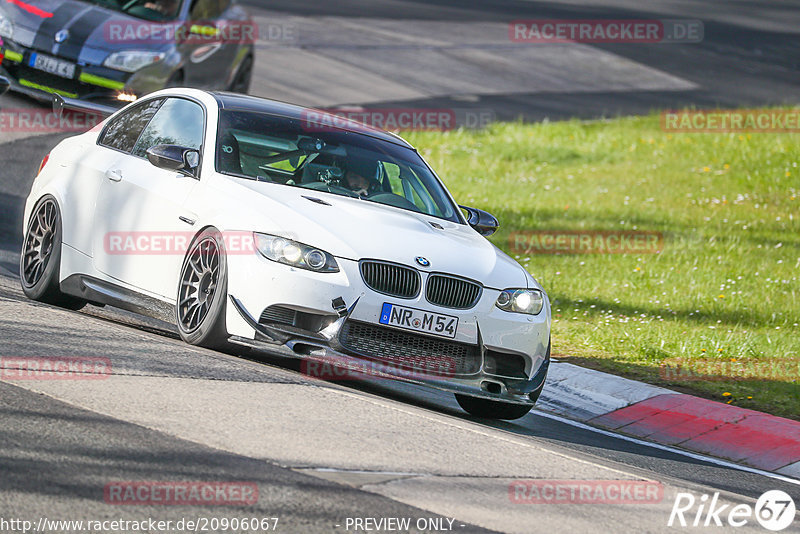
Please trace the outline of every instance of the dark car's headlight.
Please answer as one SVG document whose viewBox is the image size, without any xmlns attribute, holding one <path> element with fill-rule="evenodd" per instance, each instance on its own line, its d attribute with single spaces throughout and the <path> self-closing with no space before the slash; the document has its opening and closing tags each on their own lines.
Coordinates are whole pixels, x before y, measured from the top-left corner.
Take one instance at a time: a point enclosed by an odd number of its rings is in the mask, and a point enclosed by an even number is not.
<svg viewBox="0 0 800 534">
<path fill-rule="evenodd" d="M 501 292 L 496 302 L 496 306 L 504 311 L 522 313 L 532 315 L 536 315 L 540 313 L 544 304 L 544 297 L 541 291 L 534 289 L 506 289 Z"/>
<path fill-rule="evenodd" d="M 0 37 L 7 39 L 12 40 L 14 35 L 14 27 L 13 23 L 9 17 L 2 12 L 0 12 Z"/>
<path fill-rule="evenodd" d="M 276 262 L 317 272 L 339 272 L 338 264 L 332 255 L 317 248 L 287 239 L 282 237 L 258 233 L 254 233 L 255 244 L 258 251 L 266 258 Z"/>
<path fill-rule="evenodd" d="M 106 67 L 127 72 L 135 72 L 149 65 L 160 61 L 165 57 L 165 53 L 161 52 L 131 50 L 127 50 L 113 53 L 106 58 L 103 64 Z"/>
</svg>

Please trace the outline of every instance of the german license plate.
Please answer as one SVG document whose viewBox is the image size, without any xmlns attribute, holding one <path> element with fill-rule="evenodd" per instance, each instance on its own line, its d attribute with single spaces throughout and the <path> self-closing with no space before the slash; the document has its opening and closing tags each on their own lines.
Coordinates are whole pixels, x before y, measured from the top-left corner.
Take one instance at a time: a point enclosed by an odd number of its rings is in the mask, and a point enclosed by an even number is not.
<svg viewBox="0 0 800 534">
<path fill-rule="evenodd" d="M 37 53 L 33 53 L 30 58 L 29 65 L 33 68 L 59 76 L 70 79 L 74 78 L 75 70 L 75 64 Z"/>
<path fill-rule="evenodd" d="M 454 338 L 456 334 L 458 323 L 458 318 L 452 316 L 425 311 L 417 309 L 400 306 L 388 303 L 384 303 L 382 309 L 379 322 L 384 325 L 395 326 L 404 329 L 427 333 L 450 338 Z"/>
</svg>

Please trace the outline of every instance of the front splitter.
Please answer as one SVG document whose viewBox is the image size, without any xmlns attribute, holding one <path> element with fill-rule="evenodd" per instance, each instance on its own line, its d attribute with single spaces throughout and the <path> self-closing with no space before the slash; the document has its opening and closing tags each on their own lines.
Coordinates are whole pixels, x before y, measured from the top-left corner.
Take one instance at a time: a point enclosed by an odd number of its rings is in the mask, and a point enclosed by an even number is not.
<svg viewBox="0 0 800 534">
<path fill-rule="evenodd" d="M 277 356 L 307 361 L 305 370 L 307 375 L 325 379 L 341 379 L 345 376 L 354 380 L 387 379 L 418 385 L 452 393 L 517 404 L 534 405 L 543 387 L 549 366 L 547 357 L 532 379 L 515 379 L 486 374 L 482 371 L 471 375 L 451 375 L 433 374 L 423 370 L 411 369 L 373 359 L 368 359 L 351 354 L 338 342 L 338 334 L 353 308 L 318 334 L 300 334 L 262 325 L 255 320 L 238 299 L 231 295 L 230 300 L 236 310 L 256 332 L 256 339 L 234 336 L 229 338 L 229 342 Z"/>
</svg>

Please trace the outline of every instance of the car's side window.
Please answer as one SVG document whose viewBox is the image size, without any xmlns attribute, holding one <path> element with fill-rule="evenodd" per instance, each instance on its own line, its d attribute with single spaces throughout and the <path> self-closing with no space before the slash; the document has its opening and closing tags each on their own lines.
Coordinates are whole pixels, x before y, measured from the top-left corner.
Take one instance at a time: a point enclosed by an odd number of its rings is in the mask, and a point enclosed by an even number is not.
<svg viewBox="0 0 800 534">
<path fill-rule="evenodd" d="M 201 150 L 205 129 L 203 108 L 198 104 L 192 101 L 180 98 L 169 98 L 160 108 L 140 136 L 133 150 L 133 156 L 146 157 L 146 152 L 150 147 L 163 144 L 178 145 L 187 148 Z"/>
<path fill-rule="evenodd" d="M 219 18 L 222 14 L 229 6 L 231 2 L 230 0 L 194 0 L 190 12 L 190 17 L 193 21 Z"/>
<path fill-rule="evenodd" d="M 392 193 L 403 196 L 403 188 L 400 167 L 394 163 L 386 162 L 382 162 L 384 170 L 384 174 L 390 185 Z"/>
<path fill-rule="evenodd" d="M 104 146 L 128 153 L 132 151 L 140 135 L 163 103 L 163 99 L 154 99 L 142 103 L 135 106 L 110 122 L 103 133 L 99 143 Z"/>
</svg>

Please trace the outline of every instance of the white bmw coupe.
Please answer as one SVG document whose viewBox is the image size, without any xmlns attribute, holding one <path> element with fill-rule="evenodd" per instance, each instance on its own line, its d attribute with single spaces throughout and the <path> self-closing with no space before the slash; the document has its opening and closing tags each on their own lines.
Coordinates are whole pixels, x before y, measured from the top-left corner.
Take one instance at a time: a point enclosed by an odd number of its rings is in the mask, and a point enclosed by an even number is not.
<svg viewBox="0 0 800 534">
<path fill-rule="evenodd" d="M 26 204 L 20 271 L 22 288 L 29 298 L 76 309 L 88 303 L 110 305 L 174 322 L 185 342 L 212 348 L 248 347 L 375 376 L 412 382 L 452 392 L 466 412 L 482 418 L 517 419 L 530 411 L 542 390 L 549 365 L 551 314 L 547 294 L 527 271 L 484 238 L 497 230 L 497 219 L 482 210 L 458 206 L 440 180 L 413 147 L 396 135 L 306 108 L 248 96 L 187 89 L 170 89 L 154 93 L 114 113 L 92 131 L 61 141 L 43 160 Z"/>
</svg>

